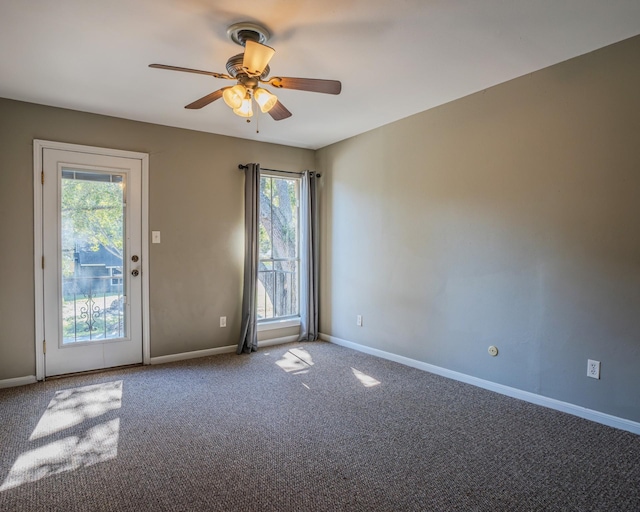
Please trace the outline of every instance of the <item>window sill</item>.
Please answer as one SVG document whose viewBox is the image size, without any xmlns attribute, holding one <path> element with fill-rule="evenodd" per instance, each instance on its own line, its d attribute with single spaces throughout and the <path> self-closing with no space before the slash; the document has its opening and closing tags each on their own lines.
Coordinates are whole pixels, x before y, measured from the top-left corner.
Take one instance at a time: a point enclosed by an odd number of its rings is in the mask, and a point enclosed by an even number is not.
<svg viewBox="0 0 640 512">
<path fill-rule="evenodd" d="M 257 328 L 258 332 L 281 329 L 292 327 L 296 327 L 300 325 L 300 318 L 298 317 L 296 318 L 291 318 L 279 320 L 274 320 L 262 321 L 258 323 Z"/>
</svg>

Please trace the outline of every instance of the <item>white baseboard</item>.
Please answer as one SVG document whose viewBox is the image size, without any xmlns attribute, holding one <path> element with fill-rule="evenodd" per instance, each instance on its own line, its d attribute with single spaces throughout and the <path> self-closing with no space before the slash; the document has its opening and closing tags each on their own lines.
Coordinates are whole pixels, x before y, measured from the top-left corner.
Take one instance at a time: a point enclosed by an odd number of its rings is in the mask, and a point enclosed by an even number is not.
<svg viewBox="0 0 640 512">
<path fill-rule="evenodd" d="M 35 375 L 31 375 L 27 376 L 0 380 L 0 388 L 4 388 L 20 386 L 31 384 L 37 382 Z"/>
<path fill-rule="evenodd" d="M 150 359 L 150 364 L 161 364 L 196 358 L 205 357 L 219 354 L 235 352 L 237 345 L 230 346 L 226 346 L 208 349 L 174 354 L 164 356 L 152 357 Z"/>
<path fill-rule="evenodd" d="M 174 354 L 164 356 L 152 357 L 150 359 L 150 365 L 162 364 L 179 361 L 227 353 L 232 353 L 236 351 L 238 345 L 230 345 L 232 346 L 227 346 L 208 349 Z M 298 335 L 290 336 L 260 341 L 258 343 L 258 347 L 265 347 L 298 341 Z"/>
<path fill-rule="evenodd" d="M 469 384 L 528 402 L 570 414 L 602 424 L 640 435 L 640 423 L 551 398 L 489 381 L 451 370 L 440 367 L 416 360 L 359 344 L 321 333 L 320 339 L 365 353 L 403 364 L 407 366 L 422 370 Z"/>
</svg>

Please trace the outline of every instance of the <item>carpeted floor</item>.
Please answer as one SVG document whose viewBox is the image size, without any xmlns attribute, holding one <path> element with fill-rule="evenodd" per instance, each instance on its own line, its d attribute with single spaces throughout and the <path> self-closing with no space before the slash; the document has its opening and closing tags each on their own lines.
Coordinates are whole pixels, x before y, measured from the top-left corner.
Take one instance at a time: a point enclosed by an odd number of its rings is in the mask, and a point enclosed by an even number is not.
<svg viewBox="0 0 640 512">
<path fill-rule="evenodd" d="M 0 390 L 0 511 L 170 510 L 175 511 L 456 511 L 640 511 L 640 436 L 614 429 L 334 345 L 318 342 L 270 347 L 249 356 L 223 355 L 152 367 L 126 369 L 61 379 L 19 388 Z"/>
</svg>

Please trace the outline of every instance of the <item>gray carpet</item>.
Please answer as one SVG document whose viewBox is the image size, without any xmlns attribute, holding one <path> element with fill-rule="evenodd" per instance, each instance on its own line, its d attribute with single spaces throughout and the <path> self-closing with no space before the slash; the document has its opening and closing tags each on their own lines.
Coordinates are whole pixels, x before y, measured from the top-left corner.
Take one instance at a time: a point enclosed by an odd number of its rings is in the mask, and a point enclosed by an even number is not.
<svg viewBox="0 0 640 512">
<path fill-rule="evenodd" d="M 327 343 L 318 342 L 270 347 L 248 356 L 223 355 L 158 366 L 120 370 L 66 378 L 0 392 L 0 511 L 166 510 L 275 511 L 469 511 L 594 510 L 640 511 L 640 437 Z"/>
</svg>

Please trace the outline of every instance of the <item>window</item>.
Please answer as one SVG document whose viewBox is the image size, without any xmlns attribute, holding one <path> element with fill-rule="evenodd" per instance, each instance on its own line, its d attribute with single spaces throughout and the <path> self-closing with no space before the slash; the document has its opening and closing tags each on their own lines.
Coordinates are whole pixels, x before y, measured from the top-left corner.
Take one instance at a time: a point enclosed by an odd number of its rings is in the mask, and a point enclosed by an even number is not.
<svg viewBox="0 0 640 512">
<path fill-rule="evenodd" d="M 260 182 L 259 268 L 258 270 L 257 311 L 258 320 L 266 320 L 298 317 L 299 313 L 299 203 L 300 179 L 262 173 Z"/>
<path fill-rule="evenodd" d="M 112 279 L 111 280 L 111 284 L 113 287 L 122 286 L 123 282 L 122 277 L 122 268 L 112 267 L 110 267 L 111 275 Z"/>
</svg>

